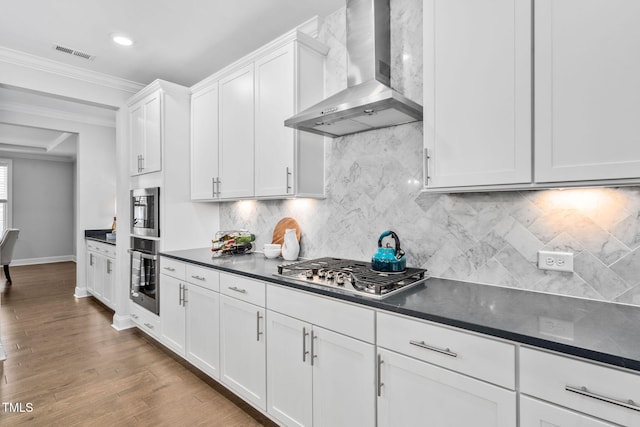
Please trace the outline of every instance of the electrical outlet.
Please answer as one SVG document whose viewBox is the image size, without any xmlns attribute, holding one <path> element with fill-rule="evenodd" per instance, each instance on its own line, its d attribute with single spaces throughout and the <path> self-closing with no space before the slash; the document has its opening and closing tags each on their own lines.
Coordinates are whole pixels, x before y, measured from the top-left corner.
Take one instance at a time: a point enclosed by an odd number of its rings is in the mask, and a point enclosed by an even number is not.
<svg viewBox="0 0 640 427">
<path fill-rule="evenodd" d="M 574 340 L 574 322 L 566 321 L 558 319 L 541 316 L 538 318 L 538 322 L 539 332 L 542 334 L 565 339 L 570 340 Z"/>
<path fill-rule="evenodd" d="M 538 269 L 568 272 L 573 272 L 573 253 L 569 252 L 542 251 L 538 251 Z"/>
</svg>

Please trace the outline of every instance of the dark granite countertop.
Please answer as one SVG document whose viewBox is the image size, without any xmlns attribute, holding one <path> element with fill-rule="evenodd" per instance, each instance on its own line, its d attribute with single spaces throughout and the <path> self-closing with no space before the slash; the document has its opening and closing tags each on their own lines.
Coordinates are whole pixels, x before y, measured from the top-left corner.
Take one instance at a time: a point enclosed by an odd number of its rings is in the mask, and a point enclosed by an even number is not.
<svg viewBox="0 0 640 427">
<path fill-rule="evenodd" d="M 101 229 L 97 230 L 85 230 L 85 240 L 91 240 L 112 245 L 116 245 L 116 240 L 107 240 L 106 235 L 107 233 L 111 233 L 111 229 Z"/>
<path fill-rule="evenodd" d="M 164 256 L 258 279 L 418 318 L 432 321 L 517 342 L 589 359 L 633 370 L 640 371 L 640 307 L 569 297 L 495 286 L 435 278 L 428 279 L 425 283 L 380 300 L 342 293 L 339 289 L 329 288 L 287 280 L 274 276 L 278 265 L 283 263 L 282 259 L 268 260 L 260 253 L 217 258 L 213 258 L 208 248 L 161 252 Z"/>
</svg>

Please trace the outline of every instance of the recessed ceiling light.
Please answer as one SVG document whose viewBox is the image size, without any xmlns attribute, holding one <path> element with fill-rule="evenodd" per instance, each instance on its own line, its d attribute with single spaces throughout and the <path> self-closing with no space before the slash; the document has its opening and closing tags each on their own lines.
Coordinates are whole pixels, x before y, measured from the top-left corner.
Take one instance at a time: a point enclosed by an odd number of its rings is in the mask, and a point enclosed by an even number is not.
<svg viewBox="0 0 640 427">
<path fill-rule="evenodd" d="M 130 46 L 133 44 L 133 40 L 130 38 L 124 35 L 120 34 L 112 34 L 111 37 L 113 41 L 117 44 L 124 46 Z"/>
</svg>

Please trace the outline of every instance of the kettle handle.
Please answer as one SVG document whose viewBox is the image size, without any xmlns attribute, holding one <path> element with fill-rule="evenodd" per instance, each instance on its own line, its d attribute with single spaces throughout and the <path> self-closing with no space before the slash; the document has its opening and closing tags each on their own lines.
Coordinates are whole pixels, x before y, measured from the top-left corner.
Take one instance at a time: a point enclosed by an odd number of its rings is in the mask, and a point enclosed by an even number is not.
<svg viewBox="0 0 640 427">
<path fill-rule="evenodd" d="M 382 241 L 385 237 L 390 236 L 394 239 L 395 243 L 395 252 L 396 258 L 400 259 L 404 254 L 404 252 L 401 248 L 400 246 L 400 242 L 399 238 L 396 233 L 390 230 L 387 230 L 382 233 L 379 238 L 378 243 L 378 247 L 381 248 L 382 246 Z"/>
</svg>

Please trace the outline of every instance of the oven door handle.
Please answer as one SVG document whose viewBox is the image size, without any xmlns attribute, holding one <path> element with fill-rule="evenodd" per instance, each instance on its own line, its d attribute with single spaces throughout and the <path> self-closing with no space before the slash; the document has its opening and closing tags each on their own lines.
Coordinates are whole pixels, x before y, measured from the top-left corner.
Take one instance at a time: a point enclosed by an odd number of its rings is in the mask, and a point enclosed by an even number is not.
<svg viewBox="0 0 640 427">
<path fill-rule="evenodd" d="M 128 252 L 131 254 L 135 254 L 139 256 L 141 258 L 148 259 L 156 261 L 157 259 L 157 255 L 150 254 L 132 249 L 128 249 Z"/>
</svg>

